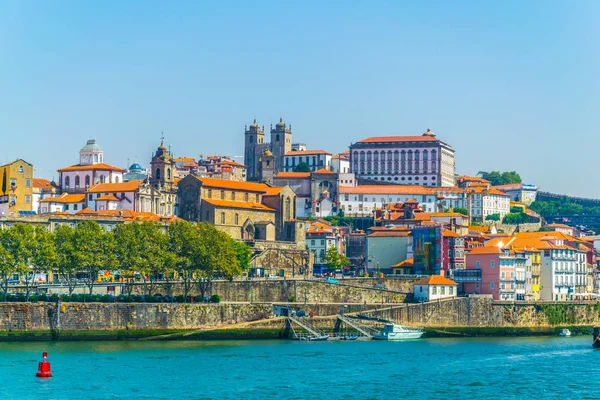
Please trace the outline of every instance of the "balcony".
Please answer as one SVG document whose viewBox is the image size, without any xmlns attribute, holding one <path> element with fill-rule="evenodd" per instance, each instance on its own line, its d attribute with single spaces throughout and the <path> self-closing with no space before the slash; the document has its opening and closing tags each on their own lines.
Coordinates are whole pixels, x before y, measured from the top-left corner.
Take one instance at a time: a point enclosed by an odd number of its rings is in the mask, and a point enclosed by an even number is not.
<svg viewBox="0 0 600 400">
<path fill-rule="evenodd" d="M 477 283 L 481 283 L 482 279 L 481 269 L 465 269 L 463 270 L 456 270 L 452 271 L 450 278 L 454 280 L 455 282 L 460 283 L 471 283 L 469 282 Z"/>
</svg>

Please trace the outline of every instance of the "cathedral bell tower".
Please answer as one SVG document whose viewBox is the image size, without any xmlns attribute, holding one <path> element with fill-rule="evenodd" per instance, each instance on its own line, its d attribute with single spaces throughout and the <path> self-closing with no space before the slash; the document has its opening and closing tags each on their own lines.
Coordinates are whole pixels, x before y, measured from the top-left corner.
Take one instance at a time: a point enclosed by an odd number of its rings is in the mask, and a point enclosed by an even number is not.
<svg viewBox="0 0 600 400">
<path fill-rule="evenodd" d="M 167 191 L 173 191 L 174 183 L 174 174 L 175 162 L 172 155 L 164 144 L 164 138 L 163 138 L 160 145 L 154 155 L 151 161 L 151 175 L 149 181 L 152 186 L 156 188 L 162 188 Z"/>
<path fill-rule="evenodd" d="M 271 133 L 271 140 L 270 144 L 271 150 L 275 159 L 275 173 L 284 171 L 284 157 L 287 152 L 291 151 L 292 145 L 292 134 L 291 125 L 288 127 L 283 121 L 281 117 L 279 122 L 274 128 L 271 127 L 270 135 Z"/>
<path fill-rule="evenodd" d="M 247 181 L 258 181 L 260 177 L 259 169 L 260 171 L 260 157 L 264 149 L 268 145 L 264 143 L 265 136 L 263 127 L 262 129 L 257 123 L 255 118 L 254 121 L 249 127 L 245 127 L 245 144 L 244 163 L 247 167 Z"/>
<path fill-rule="evenodd" d="M 276 160 L 274 156 L 270 150 L 265 150 L 260 159 L 261 164 L 260 173 L 260 181 L 269 185 L 273 185 L 273 180 Z"/>
</svg>

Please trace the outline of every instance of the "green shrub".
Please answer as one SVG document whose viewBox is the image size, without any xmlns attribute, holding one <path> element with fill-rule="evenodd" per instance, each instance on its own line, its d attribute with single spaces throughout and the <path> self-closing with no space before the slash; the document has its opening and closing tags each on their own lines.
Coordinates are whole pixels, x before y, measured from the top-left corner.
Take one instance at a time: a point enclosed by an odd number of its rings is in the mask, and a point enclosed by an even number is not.
<svg viewBox="0 0 600 400">
<path fill-rule="evenodd" d="M 220 303 L 221 299 L 219 295 L 218 294 L 214 294 L 210 297 L 209 302 L 214 303 Z"/>
</svg>

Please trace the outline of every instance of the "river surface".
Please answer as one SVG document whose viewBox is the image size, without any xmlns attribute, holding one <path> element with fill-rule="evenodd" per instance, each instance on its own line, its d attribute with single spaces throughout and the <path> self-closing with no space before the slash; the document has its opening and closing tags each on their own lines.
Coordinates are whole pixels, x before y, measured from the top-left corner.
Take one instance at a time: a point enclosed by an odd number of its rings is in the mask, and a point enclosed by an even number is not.
<svg viewBox="0 0 600 400">
<path fill-rule="evenodd" d="M 600 352 L 591 349 L 591 336 L 566 338 L 523 338 L 425 339 L 403 342 L 358 341 L 354 342 L 235 341 L 109 342 L 0 343 L 0 399 L 308 399 L 349 399 L 510 398 L 542 398 L 546 399 L 585 398 L 600 398 L 600 383 L 596 371 L 600 358 Z M 43 351 L 48 351 L 54 377 L 50 379 L 39 379 L 34 376 Z"/>
</svg>

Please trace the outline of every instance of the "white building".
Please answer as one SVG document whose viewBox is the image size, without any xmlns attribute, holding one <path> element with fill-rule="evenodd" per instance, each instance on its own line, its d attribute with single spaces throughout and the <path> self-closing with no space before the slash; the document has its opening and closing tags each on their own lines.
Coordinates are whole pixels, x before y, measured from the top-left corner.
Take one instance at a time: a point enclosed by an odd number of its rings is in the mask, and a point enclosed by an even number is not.
<svg viewBox="0 0 600 400">
<path fill-rule="evenodd" d="M 561 301 L 573 299 L 579 294 L 584 294 L 588 286 L 587 271 L 586 252 L 566 245 L 559 239 L 554 238 L 551 240 L 543 240 L 546 244 L 541 250 L 540 296 L 541 300 L 556 301 Z"/>
<path fill-rule="evenodd" d="M 116 183 L 123 182 L 123 175 L 126 171 L 120 168 L 104 163 L 104 159 L 103 150 L 97 145 L 95 140 L 87 140 L 87 144 L 79 151 L 79 164 L 74 165 L 58 170 L 59 174 L 59 184 L 63 192 L 74 193 L 84 193 L 86 189 L 95 184 L 102 183 Z"/>
<path fill-rule="evenodd" d="M 336 155 L 331 158 L 331 170 L 334 172 L 345 174 L 351 172 L 350 167 L 350 162 L 348 158 L 344 155 Z"/>
<path fill-rule="evenodd" d="M 518 184 L 509 184 L 492 187 L 497 189 L 509 195 L 511 200 L 524 203 L 529 205 L 535 201 L 537 196 L 537 186 L 530 184 Z"/>
<path fill-rule="evenodd" d="M 340 192 L 339 199 L 340 208 L 346 216 L 367 216 L 372 215 L 375 210 L 383 207 L 383 205 L 404 202 L 411 200 L 416 200 L 421 206 L 425 212 L 432 212 L 436 211 L 436 203 L 437 195 L 429 188 L 418 186 L 384 185 L 362 185 L 354 187 L 346 187 L 342 186 L 339 188 Z"/>
<path fill-rule="evenodd" d="M 488 215 L 499 214 L 501 221 L 504 216 L 510 212 L 510 196 L 494 188 L 489 189 L 483 188 L 471 188 L 467 190 L 467 195 L 470 196 L 470 216 L 475 221 L 484 221 Z"/>
<path fill-rule="evenodd" d="M 350 148 L 350 158 L 351 168 L 358 178 L 386 181 L 404 185 L 418 185 L 451 187 L 455 185 L 455 170 L 454 151 L 451 146 L 437 139 L 435 134 L 428 129 L 422 136 L 399 136 L 371 137 L 352 144 Z"/>
<path fill-rule="evenodd" d="M 421 302 L 425 302 L 448 298 L 452 298 L 457 296 L 457 288 L 458 284 L 453 280 L 437 275 L 432 275 L 430 276 L 419 280 L 414 283 L 414 300 Z"/>
<path fill-rule="evenodd" d="M 327 249 L 333 246 L 337 249 L 340 254 L 344 254 L 345 248 L 343 239 L 339 232 L 338 228 L 324 223 L 320 221 L 315 221 L 315 222 L 307 224 L 306 239 L 306 244 L 308 249 L 314 256 L 314 264 L 313 269 L 316 269 L 316 273 L 320 273 L 321 267 L 323 267 L 326 263 L 325 257 Z"/>
<path fill-rule="evenodd" d="M 36 213 L 40 213 L 40 201 L 47 198 L 53 197 L 57 194 L 58 190 L 51 181 L 45 179 L 37 178 L 32 178 L 32 211 L 35 211 Z"/>
<path fill-rule="evenodd" d="M 292 172 L 296 166 L 303 162 L 309 165 L 310 168 L 313 172 L 323 168 L 328 169 L 331 167 L 332 154 L 323 150 L 302 150 L 298 151 L 290 151 L 285 154 L 284 159 L 284 172 Z"/>
<path fill-rule="evenodd" d="M 65 212 L 74 214 L 85 208 L 86 195 L 82 193 L 73 194 L 63 193 L 60 196 L 47 198 L 43 199 L 39 201 L 39 213 L 41 214 L 59 212 Z"/>
</svg>

